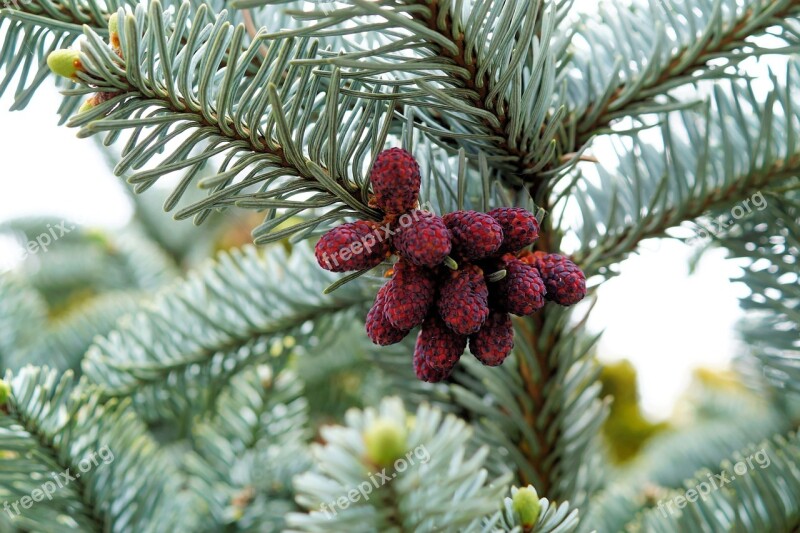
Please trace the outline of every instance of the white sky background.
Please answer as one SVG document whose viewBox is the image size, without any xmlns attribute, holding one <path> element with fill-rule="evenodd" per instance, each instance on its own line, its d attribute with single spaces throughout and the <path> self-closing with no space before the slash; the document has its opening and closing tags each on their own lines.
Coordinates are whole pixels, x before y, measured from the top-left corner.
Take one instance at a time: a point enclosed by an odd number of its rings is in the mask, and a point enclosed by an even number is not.
<svg viewBox="0 0 800 533">
<path fill-rule="evenodd" d="M 669 240 L 652 240 L 643 243 L 640 253 L 621 264 L 621 275 L 602 286 L 598 293 L 599 301 L 588 324 L 594 331 L 606 330 L 599 346 L 599 354 L 603 360 L 630 359 L 638 368 L 641 394 L 647 414 L 660 418 L 668 416 L 677 398 L 689 382 L 691 371 L 696 366 L 723 367 L 738 350 L 734 325 L 741 314 L 736 297 L 743 289 L 728 282 L 729 276 L 737 274 L 737 268 L 724 260 L 725 251 L 716 250 L 706 255 L 693 275 L 687 274 L 691 247 Z M 51 215 L 72 219 L 85 224 L 112 227 L 122 227 L 130 216 L 131 209 L 118 178 L 113 176 L 94 141 L 76 139 L 74 130 L 57 126 L 58 97 L 52 83 L 46 82 L 26 111 L 10 113 L 11 97 L 0 98 L 0 221 L 26 215 Z M 14 247 L 0 239 L 0 271 L 13 262 Z"/>
</svg>

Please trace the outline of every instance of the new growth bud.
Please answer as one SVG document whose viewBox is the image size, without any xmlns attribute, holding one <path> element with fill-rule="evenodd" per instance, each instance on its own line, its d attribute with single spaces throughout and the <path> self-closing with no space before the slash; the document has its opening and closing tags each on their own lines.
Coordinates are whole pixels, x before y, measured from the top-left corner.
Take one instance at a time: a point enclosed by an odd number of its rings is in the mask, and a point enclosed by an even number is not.
<svg viewBox="0 0 800 533">
<path fill-rule="evenodd" d="M 83 70 L 79 57 L 80 57 L 79 51 L 72 49 L 61 49 L 56 50 L 49 54 L 47 61 L 48 66 L 54 74 L 70 79 L 75 79 L 78 72 Z"/>
<path fill-rule="evenodd" d="M 0 380 L 0 407 L 4 406 L 7 402 L 11 394 L 11 389 L 9 384 L 5 380 Z"/>
<path fill-rule="evenodd" d="M 404 455 L 406 451 L 406 432 L 404 427 L 396 421 L 388 419 L 378 419 L 365 431 L 363 436 L 366 450 L 367 458 L 373 463 L 384 467 L 390 465 L 396 460 Z"/>
<path fill-rule="evenodd" d="M 526 528 L 531 528 L 535 526 L 540 514 L 541 506 L 538 495 L 535 489 L 530 486 L 518 489 L 512 497 L 512 507 L 515 513 L 519 516 L 521 525 Z"/>
</svg>

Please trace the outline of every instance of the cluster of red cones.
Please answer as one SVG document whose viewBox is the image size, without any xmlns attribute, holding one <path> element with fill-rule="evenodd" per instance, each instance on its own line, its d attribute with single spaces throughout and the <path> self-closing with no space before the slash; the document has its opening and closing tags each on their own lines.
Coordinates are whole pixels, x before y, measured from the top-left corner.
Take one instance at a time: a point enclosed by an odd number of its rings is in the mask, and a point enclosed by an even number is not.
<svg viewBox="0 0 800 533">
<path fill-rule="evenodd" d="M 563 305 L 573 305 L 585 296 L 585 276 L 574 263 L 559 255 L 524 250 L 539 237 L 539 223 L 534 214 L 520 208 L 498 208 L 489 212 L 457 211 L 441 217 L 429 212 L 416 209 L 420 184 L 419 167 L 411 155 L 402 149 L 389 149 L 378 155 L 370 176 L 376 206 L 387 214 L 381 223 L 359 221 L 339 226 L 326 233 L 317 244 L 315 251 L 318 262 L 325 269 L 337 272 L 360 270 L 376 266 L 392 254 L 400 256 L 393 268 L 391 280 L 380 289 L 366 320 L 366 333 L 375 344 L 388 345 L 402 341 L 415 326 L 420 326 L 413 361 L 416 375 L 423 381 L 436 382 L 448 378 L 468 344 L 472 354 L 485 365 L 499 366 L 512 350 L 514 333 L 510 315 L 527 316 L 542 308 L 547 300 Z"/>
</svg>

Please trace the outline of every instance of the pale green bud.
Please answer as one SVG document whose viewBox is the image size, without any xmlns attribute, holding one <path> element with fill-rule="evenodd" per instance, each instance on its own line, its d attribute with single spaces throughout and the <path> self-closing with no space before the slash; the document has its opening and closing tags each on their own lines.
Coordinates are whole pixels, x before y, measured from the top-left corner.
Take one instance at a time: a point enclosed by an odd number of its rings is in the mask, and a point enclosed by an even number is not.
<svg viewBox="0 0 800 533">
<path fill-rule="evenodd" d="M 541 506 L 537 492 L 532 486 L 522 488 L 518 489 L 512 498 L 512 507 L 519 517 L 522 527 L 530 528 L 535 525 L 539 517 L 541 510 Z"/>
<path fill-rule="evenodd" d="M 77 73 L 83 69 L 79 59 L 80 54 L 77 50 L 71 49 L 60 49 L 50 53 L 47 59 L 47 63 L 52 72 L 60 76 L 71 79 L 75 78 Z"/>
<path fill-rule="evenodd" d="M 5 405 L 8 400 L 11 394 L 11 388 L 9 384 L 4 380 L 0 380 L 0 407 Z"/>
<path fill-rule="evenodd" d="M 401 424 L 393 420 L 387 419 L 378 419 L 364 432 L 363 436 L 368 459 L 375 464 L 382 466 L 387 466 L 391 464 L 396 460 L 404 455 L 407 449 L 406 436 L 406 430 Z"/>
</svg>

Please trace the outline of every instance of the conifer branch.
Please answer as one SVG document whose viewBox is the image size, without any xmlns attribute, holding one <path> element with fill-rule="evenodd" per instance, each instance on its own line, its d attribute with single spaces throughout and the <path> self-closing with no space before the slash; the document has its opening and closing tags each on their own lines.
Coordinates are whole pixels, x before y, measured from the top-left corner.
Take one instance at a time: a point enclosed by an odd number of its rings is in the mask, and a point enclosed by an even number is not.
<svg viewBox="0 0 800 533">
<path fill-rule="evenodd" d="M 685 483 L 686 488 L 696 487 L 715 473 L 723 472 L 728 473 L 728 483 L 716 490 L 710 491 L 707 497 L 688 503 L 684 512 L 668 512 L 668 506 L 654 507 L 641 514 L 626 527 L 656 532 L 699 530 L 722 531 L 740 530 L 775 531 L 796 531 L 800 526 L 800 511 L 797 506 L 800 496 L 800 449 L 797 432 L 784 436 L 777 436 L 770 440 L 756 445 L 749 445 L 733 456 L 733 460 L 745 465 L 745 474 L 733 475 L 734 464 L 727 460 L 717 467 L 717 472 L 703 471 Z M 669 502 L 676 508 L 674 499 L 687 491 L 678 489 L 662 498 L 662 504 Z M 762 462 L 753 460 L 757 453 Z"/>
<path fill-rule="evenodd" d="M 794 48 L 792 40 L 786 37 L 787 43 L 784 49 L 761 49 L 751 41 L 753 37 L 764 34 L 769 28 L 800 15 L 800 0 L 782 0 L 777 2 L 761 3 L 750 2 L 740 9 L 732 8 L 739 12 L 729 21 L 723 21 L 722 8 L 724 2 L 717 0 L 714 4 L 714 11 L 698 40 L 691 39 L 681 43 L 665 63 L 657 57 L 651 57 L 649 61 L 657 66 L 653 69 L 646 69 L 636 77 L 621 84 L 606 99 L 596 102 L 591 102 L 579 116 L 570 116 L 568 120 L 577 126 L 577 137 L 573 150 L 577 151 L 594 136 L 607 130 L 610 122 L 624 115 L 654 112 L 659 107 L 652 99 L 681 84 L 694 83 L 756 53 L 768 53 L 775 54 L 790 53 Z M 651 9 L 675 10 L 670 2 L 666 1 Z M 728 61 L 724 66 L 712 65 L 722 57 Z M 670 17 L 669 21 L 674 23 L 674 17 Z M 642 108 L 647 102 L 651 106 Z M 619 10 L 628 10 L 626 6 Z"/>
<path fill-rule="evenodd" d="M 144 302 L 136 313 L 118 323 L 115 332 L 100 340 L 89 350 L 83 364 L 84 374 L 100 387 L 105 398 L 134 396 L 138 406 L 149 418 L 190 420 L 193 413 L 213 410 L 218 390 L 244 368 L 271 360 L 277 367 L 284 364 L 289 354 L 335 333 L 343 324 L 348 323 L 372 296 L 361 287 L 351 284 L 330 295 L 324 295 L 323 290 L 333 277 L 317 267 L 312 254 L 303 246 L 295 246 L 291 256 L 279 249 L 271 250 L 263 256 L 252 247 L 218 255 L 216 263 L 207 265 L 176 286 L 164 289 L 150 302 Z M 166 391 L 175 391 L 165 403 Z M 259 295 L 270 295 L 268 300 Z"/>
<path fill-rule="evenodd" d="M 773 88 L 765 102 L 760 102 L 746 84 L 731 82 L 728 88 L 718 85 L 712 99 L 703 112 L 685 111 L 660 127 L 663 149 L 658 149 L 635 138 L 632 149 L 623 151 L 619 168 L 611 173 L 600 167 L 598 179 L 586 177 L 569 198 L 580 206 L 583 220 L 578 226 L 561 228 L 566 232 L 573 232 L 583 243 L 575 255 L 589 276 L 596 274 L 609 274 L 606 267 L 617 262 L 633 251 L 642 239 L 664 235 L 667 230 L 698 218 L 710 210 L 731 207 L 750 198 L 755 193 L 781 187 L 800 172 L 800 145 L 794 124 L 798 119 L 798 110 L 792 103 L 794 89 L 791 81 L 800 75 L 799 64 L 793 61 L 787 65 L 786 84 L 781 86 L 773 76 Z M 561 209 L 566 200 L 560 200 Z"/>
<path fill-rule="evenodd" d="M 364 80 L 400 89 L 390 97 L 413 112 L 416 126 L 441 142 L 465 148 L 468 157 L 476 159 L 483 150 L 492 166 L 504 169 L 506 179 L 521 183 L 514 175 L 540 172 L 548 161 L 558 161 L 554 140 L 562 110 L 549 117 L 547 105 L 540 105 L 551 98 L 556 78 L 555 62 L 549 47 L 554 28 L 564 16 L 566 1 L 546 4 L 540 0 L 521 3 L 504 1 L 490 11 L 488 2 L 477 5 L 467 14 L 461 0 L 428 0 L 424 2 L 352 0 L 350 7 L 332 11 L 292 12 L 298 16 L 316 22 L 302 28 L 273 33 L 273 37 L 347 35 L 357 42 L 345 44 L 343 52 L 322 51 L 322 58 L 301 62 L 320 66 L 333 64 L 341 69 L 342 78 Z M 356 41 L 364 31 L 382 29 L 378 36 L 363 35 L 364 43 Z M 241 6 L 275 2 L 268 0 L 264 2 L 239 2 Z M 361 92 L 360 96 L 374 98 L 387 96 Z"/>
<path fill-rule="evenodd" d="M 100 404 L 96 393 L 82 383 L 75 385 L 71 371 L 61 377 L 45 368 L 27 367 L 11 378 L 11 396 L 0 414 L 0 422 L 4 435 L 4 453 L 0 458 L 0 485 L 11 501 L 49 489 L 52 500 L 21 508 L 11 522 L 32 530 L 53 531 L 67 527 L 87 531 L 124 531 L 130 529 L 151 533 L 158 527 L 172 527 L 178 522 L 160 496 L 174 490 L 178 479 L 170 465 L 157 456 L 158 445 L 147 435 L 146 428 L 130 408 L 128 401 Z"/>
<path fill-rule="evenodd" d="M 295 376 L 287 371 L 276 374 L 274 369 L 264 365 L 250 368 L 234 378 L 218 399 L 215 415 L 191 428 L 193 450 L 184 460 L 188 476 L 199 481 L 191 488 L 198 499 L 206 502 L 207 510 L 197 513 L 205 530 L 216 531 L 235 528 L 246 530 L 252 527 L 281 531 L 285 529 L 285 514 L 300 510 L 293 501 L 292 477 L 308 469 L 311 463 L 306 443 L 310 436 L 308 407 L 302 384 Z"/>
<path fill-rule="evenodd" d="M 416 36 L 403 39 L 382 38 L 369 40 L 359 47 L 345 46 L 344 53 L 329 54 L 326 60 L 311 60 L 315 64 L 335 64 L 343 69 L 342 76 L 379 81 L 378 76 L 390 69 L 405 87 L 412 83 L 417 89 L 405 89 L 397 96 L 404 105 L 411 106 L 420 119 L 419 128 L 451 146 L 464 146 L 471 156 L 480 148 L 492 154 L 486 160 L 502 171 L 504 180 L 513 185 L 530 187 L 534 198 L 544 198 L 547 183 L 580 160 L 592 136 L 609 131 L 610 122 L 623 116 L 666 112 L 687 107 L 690 103 L 661 102 L 654 99 L 675 87 L 727 75 L 713 62 L 725 57 L 729 65 L 758 53 L 789 53 L 797 47 L 789 33 L 785 35 L 786 46 L 781 49 L 762 49 L 749 40 L 775 25 L 784 24 L 800 13 L 798 0 L 783 0 L 772 4 L 748 3 L 744 7 L 718 0 L 700 15 L 689 12 L 690 24 L 679 25 L 677 18 L 661 12 L 669 7 L 654 2 L 648 9 L 620 7 L 613 12 L 620 17 L 618 34 L 633 35 L 643 12 L 656 21 L 656 34 L 644 59 L 638 56 L 642 43 L 625 43 L 637 57 L 623 60 L 640 63 L 640 72 L 632 73 L 628 64 L 615 66 L 610 78 L 606 68 L 600 75 L 602 86 L 583 100 L 567 102 L 567 97 L 554 91 L 563 73 L 575 68 L 592 79 L 592 69 L 615 63 L 592 48 L 589 57 L 562 62 L 551 54 L 564 54 L 573 32 L 557 36 L 549 25 L 564 18 L 551 12 L 540 2 L 530 2 L 526 16 L 536 28 L 530 33 L 520 27 L 519 41 L 534 35 L 541 40 L 540 59 L 531 54 L 521 61 L 536 72 L 518 89 L 508 82 L 516 63 L 505 64 L 481 53 L 482 42 L 476 42 L 474 22 L 460 20 L 460 2 L 440 0 L 409 2 L 352 0 L 352 7 L 332 12 L 292 12 L 306 20 L 318 21 L 314 25 L 273 35 L 307 35 L 326 36 L 330 33 L 354 35 L 368 29 L 393 29 Z M 525 106 L 513 105 L 514 100 L 536 91 L 541 83 L 539 98 L 564 103 L 572 112 L 544 107 L 547 115 L 530 121 L 520 129 L 518 115 Z M 346 25 L 352 21 L 371 16 L 387 21 L 377 26 Z M 413 60 L 401 61 L 391 54 L 402 49 L 416 53 Z M 507 11 L 501 11 L 485 25 L 501 24 Z M 672 28 L 678 37 L 665 38 L 667 27 Z M 241 4 L 250 6 L 273 1 L 260 0 Z M 600 38 L 578 34 L 593 43 Z M 552 68 L 553 72 L 539 73 L 545 56 L 544 70 Z M 668 51 L 660 40 L 670 39 Z M 463 114 L 473 115 L 466 122 Z M 522 22 L 520 13 L 513 18 Z M 368 61 L 364 49 L 370 50 Z M 458 121 L 455 113 L 463 113 Z"/>
<path fill-rule="evenodd" d="M 478 438 L 495 449 L 503 449 L 507 453 L 498 469 L 502 471 L 511 467 L 519 484 L 531 484 L 545 497 L 561 501 L 569 500 L 571 506 L 579 509 L 586 505 L 587 499 L 599 486 L 603 471 L 597 463 L 599 429 L 607 413 L 607 405 L 599 399 L 598 367 L 589 357 L 598 338 L 585 335 L 582 320 L 573 326 L 569 325 L 569 313 L 564 309 L 553 306 L 547 306 L 536 314 L 516 321 L 514 355 L 500 367 L 488 368 L 467 357 L 463 370 L 457 369 L 449 388 L 449 400 L 465 410 L 462 415 L 478 427 Z M 567 467 L 576 462 L 598 466 L 589 472 L 578 472 Z"/>
<path fill-rule="evenodd" d="M 668 491 L 679 491 L 686 481 L 705 468 L 716 472 L 722 461 L 731 460 L 736 453 L 755 442 L 788 432 L 794 424 L 761 394 L 748 392 L 734 380 L 722 384 L 711 381 L 718 376 L 705 380 L 696 376 L 691 385 L 686 411 L 679 421 L 674 421 L 645 442 L 642 448 L 614 477 L 613 481 L 593 496 L 581 527 L 581 532 L 600 531 L 621 531 L 641 513 L 653 507 L 654 500 L 663 499 Z"/>
<path fill-rule="evenodd" d="M 747 174 L 735 177 L 731 182 L 708 191 L 708 196 L 691 201 L 686 205 L 670 207 L 662 211 L 648 215 L 638 220 L 636 229 L 612 235 L 600 245 L 600 249 L 577 256 L 579 261 L 589 261 L 595 258 L 603 257 L 601 262 L 592 262 L 592 268 L 587 271 L 587 276 L 597 273 L 606 272 L 605 267 L 617 263 L 635 250 L 640 242 L 647 239 L 667 236 L 667 231 L 683 222 L 691 222 L 710 212 L 718 211 L 735 205 L 741 201 L 759 192 L 770 193 L 770 187 L 776 187 L 784 183 L 789 179 L 800 175 L 800 151 L 787 160 L 779 160 L 757 174 Z"/>
<path fill-rule="evenodd" d="M 761 197 L 765 200 L 758 205 L 758 210 L 718 237 L 717 244 L 728 250 L 731 257 L 750 262 L 738 280 L 750 289 L 749 295 L 740 302 L 747 314 L 739 326 L 743 339 L 749 346 L 748 354 L 740 358 L 739 367 L 753 366 L 759 373 L 752 378 L 763 392 L 771 390 L 786 402 L 800 395 L 800 352 L 796 342 L 800 328 L 800 289 L 797 282 L 796 252 L 800 249 L 800 198 L 797 189 Z M 792 185 L 799 187 L 800 179 L 794 178 Z"/>
<path fill-rule="evenodd" d="M 508 475 L 490 478 L 484 467 L 488 450 L 485 446 L 476 450 L 471 444 L 472 431 L 465 422 L 428 405 L 422 405 L 413 413 L 407 412 L 398 398 L 387 397 L 375 408 L 349 411 L 345 426 L 327 426 L 322 429 L 323 444 L 312 445 L 314 468 L 294 479 L 297 501 L 308 513 L 293 513 L 288 516 L 288 524 L 296 531 L 316 531 L 327 529 L 341 531 L 361 529 L 372 531 L 432 531 L 438 529 L 462 530 L 499 508 L 502 494 L 507 491 Z M 351 489 L 368 491 L 367 496 L 352 502 Z M 370 444 L 369 434 L 376 435 L 375 444 Z M 427 481 L 434 478 L 439 482 L 435 485 Z M 394 469 L 403 460 L 403 468 Z M 337 501 L 348 502 L 343 507 Z"/>
<path fill-rule="evenodd" d="M 107 132 L 106 142 L 113 142 L 125 129 L 132 132 L 115 172 L 120 174 L 154 160 L 165 147 L 176 147 L 153 168 L 135 173 L 128 179 L 141 193 L 163 176 L 177 171 L 187 172 L 166 203 L 166 210 L 174 208 L 206 162 L 215 155 L 226 155 L 215 174 L 198 181 L 200 186 L 210 190 L 208 197 L 178 211 L 176 219 L 194 216 L 199 223 L 215 209 L 238 205 L 267 210 L 267 221 L 254 231 L 257 244 L 277 240 L 300 230 L 312 231 L 325 221 L 350 215 L 379 220 L 379 212 L 368 206 L 363 168 L 368 147 L 382 146 L 387 131 L 381 122 L 391 115 L 381 103 L 341 96 L 338 82 L 324 83 L 306 67 L 293 65 L 291 61 L 314 57 L 317 44 L 306 39 L 268 39 L 263 31 L 244 48 L 244 26 L 231 27 L 224 12 L 198 36 L 181 26 L 152 41 L 148 36 L 160 28 L 170 28 L 172 16 L 161 11 L 159 2 L 151 2 L 148 16 L 126 17 L 120 59 L 89 29 L 84 45 L 82 83 L 114 96 L 71 119 L 68 125 L 81 128 L 81 137 Z M 288 228 L 271 233 L 279 225 L 305 211 L 339 205 Z M 190 62 L 211 45 L 218 52 L 198 71 Z M 260 57 L 264 44 L 270 51 L 255 76 L 246 76 L 253 57 Z M 329 125 L 332 110 L 339 106 L 344 122 Z M 190 16 L 188 4 L 183 4 L 174 18 L 182 20 Z M 201 6 L 194 18 L 198 25 L 207 17 L 207 7 Z M 354 116 L 373 117 L 372 122 L 352 120 Z M 306 148 L 301 145 L 310 136 L 316 140 Z M 178 144 L 177 137 L 185 133 L 188 137 Z M 336 150 L 319 150 L 329 144 Z M 232 96 L 245 95 L 239 102 Z M 277 209 L 287 209 L 277 217 Z"/>
</svg>

